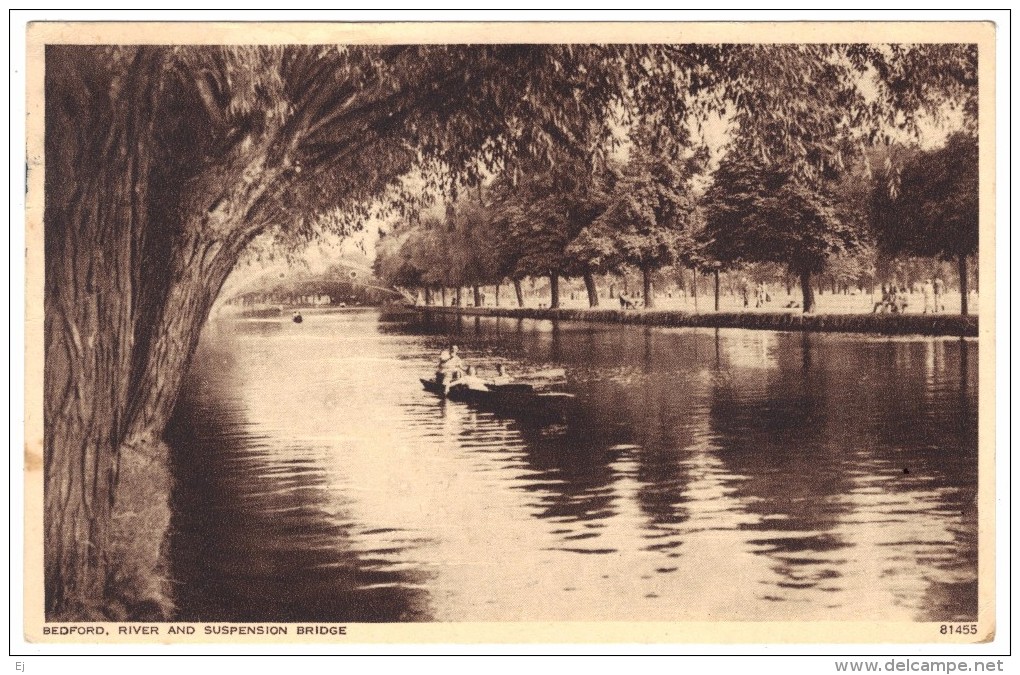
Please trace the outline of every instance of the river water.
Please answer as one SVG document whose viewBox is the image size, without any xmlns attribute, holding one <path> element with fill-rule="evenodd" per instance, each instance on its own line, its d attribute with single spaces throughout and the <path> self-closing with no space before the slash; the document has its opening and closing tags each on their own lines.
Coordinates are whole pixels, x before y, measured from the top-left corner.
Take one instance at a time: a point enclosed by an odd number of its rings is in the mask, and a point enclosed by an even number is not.
<svg viewBox="0 0 1020 675">
<path fill-rule="evenodd" d="M 705 329 L 671 329 L 473 317 L 388 315 L 368 310 L 305 315 L 305 321 L 213 321 L 206 329 L 167 437 L 175 450 L 176 491 L 171 553 L 181 621 L 242 621 L 833 620 L 974 621 L 977 610 L 977 342 L 955 339 L 899 338 Z M 432 396 L 417 381 L 429 375 L 447 336 L 454 336 L 468 362 L 487 370 L 502 362 L 518 373 L 562 367 L 576 404 L 562 420 L 540 422 L 504 417 Z"/>
</svg>

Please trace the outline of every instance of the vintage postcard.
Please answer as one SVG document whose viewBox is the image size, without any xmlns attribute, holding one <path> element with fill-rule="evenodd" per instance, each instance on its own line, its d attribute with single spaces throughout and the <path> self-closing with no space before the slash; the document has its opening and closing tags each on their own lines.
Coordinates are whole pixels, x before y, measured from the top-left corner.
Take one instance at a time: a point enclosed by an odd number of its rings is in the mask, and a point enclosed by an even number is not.
<svg viewBox="0 0 1020 675">
<path fill-rule="evenodd" d="M 887 643 L 986 643 L 995 635 L 994 263 L 994 25 L 990 23 L 37 23 L 28 25 L 28 125 L 25 637 L 35 643 Z"/>
</svg>

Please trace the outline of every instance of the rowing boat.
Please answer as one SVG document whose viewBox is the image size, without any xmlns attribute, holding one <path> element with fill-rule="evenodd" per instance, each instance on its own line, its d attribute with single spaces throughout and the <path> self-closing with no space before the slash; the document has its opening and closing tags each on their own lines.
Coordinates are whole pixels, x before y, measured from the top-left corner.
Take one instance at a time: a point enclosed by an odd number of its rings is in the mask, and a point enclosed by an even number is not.
<svg viewBox="0 0 1020 675">
<path fill-rule="evenodd" d="M 425 390 L 447 400 L 464 402 L 501 413 L 534 417 L 557 417 L 563 415 L 575 398 L 573 394 L 562 392 L 537 390 L 534 385 L 526 383 L 487 384 L 486 389 L 470 388 L 466 385 L 453 383 L 448 389 L 431 379 L 419 378 Z"/>
</svg>

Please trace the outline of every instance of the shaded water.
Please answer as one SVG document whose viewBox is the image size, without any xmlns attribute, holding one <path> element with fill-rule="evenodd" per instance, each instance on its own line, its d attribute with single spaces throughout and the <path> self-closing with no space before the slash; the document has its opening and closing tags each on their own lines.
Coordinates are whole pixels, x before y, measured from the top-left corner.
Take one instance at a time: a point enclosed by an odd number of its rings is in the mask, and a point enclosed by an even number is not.
<svg viewBox="0 0 1020 675">
<path fill-rule="evenodd" d="M 360 311 L 305 316 L 305 322 L 214 322 L 207 327 L 169 434 L 177 455 L 173 561 L 181 619 L 253 621 L 692 620 L 973 620 L 976 614 L 977 342 L 723 330 L 666 329 L 484 318 L 390 316 Z M 561 424 L 538 424 L 441 401 L 422 390 L 417 378 L 429 375 L 447 335 L 455 335 L 468 361 L 489 369 L 501 361 L 517 371 L 562 366 L 578 404 Z"/>
</svg>

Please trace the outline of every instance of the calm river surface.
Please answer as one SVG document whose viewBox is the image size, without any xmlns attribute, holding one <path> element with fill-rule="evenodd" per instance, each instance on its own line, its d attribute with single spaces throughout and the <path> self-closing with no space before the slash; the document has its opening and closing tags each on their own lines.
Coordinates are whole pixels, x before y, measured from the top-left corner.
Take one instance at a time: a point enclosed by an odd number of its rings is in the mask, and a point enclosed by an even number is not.
<svg viewBox="0 0 1020 675">
<path fill-rule="evenodd" d="M 646 327 L 448 316 L 382 315 L 374 310 L 305 315 L 305 321 L 213 321 L 206 329 L 169 434 L 177 459 L 172 571 L 182 620 L 284 621 L 751 620 L 974 620 L 977 609 L 977 345 L 975 341 Z M 455 335 L 467 361 L 488 369 L 505 362 L 516 372 L 563 367 L 577 404 L 561 424 L 538 424 L 444 402 L 423 390 L 417 378 L 429 376 L 447 335 Z"/>
</svg>

